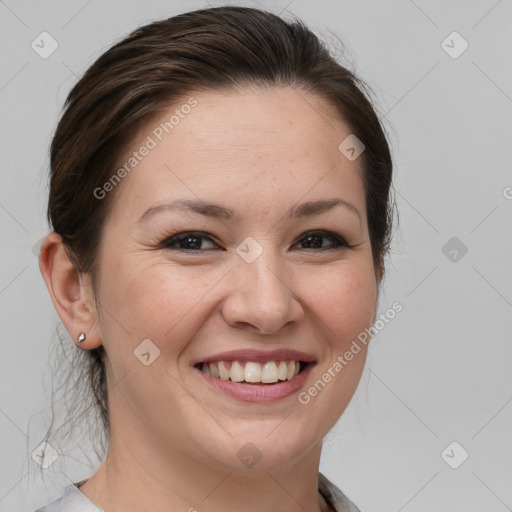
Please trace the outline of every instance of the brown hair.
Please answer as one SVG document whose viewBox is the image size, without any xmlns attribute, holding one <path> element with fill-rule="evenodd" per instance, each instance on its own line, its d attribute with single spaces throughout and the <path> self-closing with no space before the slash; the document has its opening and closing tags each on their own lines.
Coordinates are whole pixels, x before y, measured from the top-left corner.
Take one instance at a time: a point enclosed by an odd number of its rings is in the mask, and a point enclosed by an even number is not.
<svg viewBox="0 0 512 512">
<path fill-rule="evenodd" d="M 111 178 L 136 131 L 153 116 L 184 95 L 196 91 L 228 88 L 292 86 L 298 90 L 315 94 L 327 101 L 364 144 L 366 149 L 361 155 L 366 198 L 368 225 L 375 269 L 379 284 L 384 272 L 384 257 L 389 250 L 394 204 L 391 199 L 392 161 L 387 139 L 367 93 L 367 86 L 352 72 L 338 63 L 330 54 L 325 45 L 299 20 L 288 22 L 271 13 L 252 8 L 227 6 L 188 12 L 138 28 L 99 57 L 68 94 L 63 114 L 52 141 L 48 219 L 54 231 L 61 236 L 78 271 L 91 274 L 93 285 L 103 225 L 116 193 L 112 192 L 100 201 L 92 192 Z M 82 358 L 83 375 L 94 398 L 92 406 L 99 411 L 107 438 L 110 430 L 103 348 L 81 351 L 74 346 L 77 359 Z"/>
</svg>

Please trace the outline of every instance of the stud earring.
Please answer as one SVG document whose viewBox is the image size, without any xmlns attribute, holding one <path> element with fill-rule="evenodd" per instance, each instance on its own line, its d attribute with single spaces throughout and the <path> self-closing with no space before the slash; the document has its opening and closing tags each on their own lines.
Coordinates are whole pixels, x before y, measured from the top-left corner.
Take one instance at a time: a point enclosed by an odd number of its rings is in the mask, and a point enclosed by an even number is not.
<svg viewBox="0 0 512 512">
<path fill-rule="evenodd" d="M 86 336 L 85 337 L 85 333 L 81 333 L 78 338 L 78 343 L 80 343 L 84 340 Z"/>
</svg>

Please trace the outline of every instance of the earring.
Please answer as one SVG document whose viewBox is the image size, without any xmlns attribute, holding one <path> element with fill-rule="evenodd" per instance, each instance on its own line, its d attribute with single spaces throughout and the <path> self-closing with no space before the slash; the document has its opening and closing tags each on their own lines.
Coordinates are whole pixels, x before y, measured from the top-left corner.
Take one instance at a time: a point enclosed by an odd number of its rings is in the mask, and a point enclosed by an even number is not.
<svg viewBox="0 0 512 512">
<path fill-rule="evenodd" d="M 85 337 L 85 333 L 81 333 L 78 338 L 78 343 L 80 343 L 84 340 L 86 336 Z"/>
</svg>

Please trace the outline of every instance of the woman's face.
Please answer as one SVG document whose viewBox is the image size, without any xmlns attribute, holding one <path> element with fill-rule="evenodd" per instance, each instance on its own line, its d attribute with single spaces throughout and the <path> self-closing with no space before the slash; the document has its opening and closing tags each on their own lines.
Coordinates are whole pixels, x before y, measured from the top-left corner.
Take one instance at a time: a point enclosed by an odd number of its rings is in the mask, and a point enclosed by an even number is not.
<svg viewBox="0 0 512 512">
<path fill-rule="evenodd" d="M 123 160 L 131 170 L 115 188 L 116 199 L 104 227 L 98 274 L 98 327 L 108 358 L 112 438 L 143 444 L 145 452 L 167 456 L 186 455 L 217 467 L 244 467 L 246 454 L 259 458 L 259 468 L 297 460 L 320 441 L 343 412 L 357 387 L 366 359 L 365 347 L 337 373 L 332 367 L 362 331 L 373 323 L 377 302 L 377 287 L 367 223 L 361 159 L 347 159 L 337 147 L 352 132 L 320 98 L 287 87 L 269 91 L 201 92 L 188 97 L 141 130 Z M 194 365 L 199 362 L 225 360 L 227 369 L 258 377 L 258 367 L 272 380 L 274 360 L 279 374 L 280 360 L 310 360 L 307 371 L 284 384 L 235 384 L 204 374 Z M 303 395 L 331 368 L 331 379 L 308 401 Z M 176 201 L 194 203 L 195 207 L 152 207 Z M 176 234 L 192 232 L 182 240 L 169 240 Z M 344 200 L 327 208 L 318 202 Z M 234 351 L 256 351 L 234 354 L 218 354 Z M 301 352 L 297 353 L 270 353 L 277 350 Z M 246 361 L 262 363 L 246 368 Z M 165 125 L 178 108 L 177 117 Z"/>
</svg>

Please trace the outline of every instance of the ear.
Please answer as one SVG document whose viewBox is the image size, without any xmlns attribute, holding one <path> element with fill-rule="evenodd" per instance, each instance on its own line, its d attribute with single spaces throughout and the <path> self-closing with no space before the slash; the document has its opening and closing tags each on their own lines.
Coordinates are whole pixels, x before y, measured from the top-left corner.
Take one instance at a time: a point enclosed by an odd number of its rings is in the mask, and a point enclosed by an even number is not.
<svg viewBox="0 0 512 512">
<path fill-rule="evenodd" d="M 39 267 L 55 308 L 66 329 L 75 343 L 82 332 L 86 334 L 85 340 L 79 344 L 80 348 L 89 349 L 96 348 L 102 344 L 102 340 L 98 322 L 97 310 L 93 298 L 92 287 L 89 275 L 79 273 L 68 256 L 67 248 L 63 242 L 62 237 L 55 232 L 51 232 L 45 238 L 41 246 L 39 258 Z"/>
<path fill-rule="evenodd" d="M 373 318 L 371 325 L 372 325 L 376 322 L 379 305 L 380 292 L 385 271 L 383 262 L 381 260 L 375 272 L 376 282 L 376 293 Z"/>
<path fill-rule="evenodd" d="M 377 301 L 374 308 L 374 312 L 372 320 L 370 325 L 372 325 L 373 326 L 377 318 L 378 304 L 378 302 Z"/>
<path fill-rule="evenodd" d="M 379 295 L 380 291 L 379 282 L 377 282 L 377 284 L 375 300 L 373 312 L 373 316 L 371 324 L 372 325 L 374 324 L 377 318 L 377 316 L 379 305 Z"/>
</svg>

